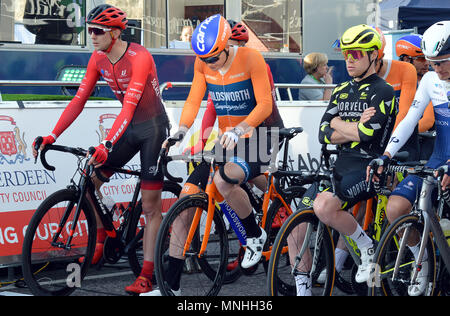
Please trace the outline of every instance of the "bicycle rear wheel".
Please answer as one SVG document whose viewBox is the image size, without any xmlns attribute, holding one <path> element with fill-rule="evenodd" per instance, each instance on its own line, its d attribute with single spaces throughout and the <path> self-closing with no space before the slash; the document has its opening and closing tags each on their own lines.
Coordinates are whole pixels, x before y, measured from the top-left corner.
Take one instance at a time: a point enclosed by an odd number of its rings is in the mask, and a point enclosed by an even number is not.
<svg viewBox="0 0 450 316">
<path fill-rule="evenodd" d="M 415 258 L 407 245 L 400 255 L 401 235 L 406 234 L 413 237 L 420 238 L 422 235 L 424 227 L 419 216 L 414 214 L 409 214 L 404 216 L 400 217 L 389 226 L 381 239 L 374 256 L 374 262 L 375 272 L 369 285 L 368 294 L 372 296 L 378 295 L 385 296 L 407 296 L 413 269 L 415 269 Z M 430 234 L 426 248 L 427 252 L 428 272 L 428 285 L 424 295 L 434 295 L 436 287 L 436 255 L 434 245 L 431 234 Z M 394 276 L 394 268 L 398 259 L 398 270 Z M 409 232 L 404 232 L 406 228 Z"/>
<path fill-rule="evenodd" d="M 170 208 L 178 199 L 182 189 L 180 185 L 176 183 L 169 181 L 164 181 L 164 183 L 161 195 L 162 205 L 162 213 L 166 214 Z M 130 266 L 135 276 L 138 277 L 141 272 L 144 258 L 143 243 L 142 237 L 134 246 L 130 247 L 127 254 Z M 143 202 L 139 201 L 134 209 L 130 225 L 130 231 L 135 231 L 137 235 L 145 226 L 145 217 L 142 213 L 142 203 Z M 128 234 L 127 246 L 134 238 L 132 234 Z M 139 235 L 143 236 L 143 232 Z"/>
<path fill-rule="evenodd" d="M 89 267 L 95 249 L 96 235 L 96 224 L 94 212 L 89 204 L 85 200 L 81 206 L 81 211 L 75 231 L 71 232 L 71 226 L 73 222 L 78 200 L 78 195 L 76 191 L 69 189 L 63 189 L 52 194 L 39 206 L 28 225 L 24 240 L 22 254 L 22 268 L 25 281 L 33 294 L 43 296 L 57 296 L 68 295 L 81 286 L 81 282 L 85 276 Z M 74 236 L 69 247 L 65 247 L 70 235 Z M 81 264 L 77 259 L 85 257 Z"/>
<path fill-rule="evenodd" d="M 158 285 L 162 295 L 172 295 L 169 279 L 173 272 L 168 270 L 169 255 L 178 258 L 183 257 L 183 248 L 195 214 L 199 211 L 199 222 L 196 229 L 189 249 L 184 255 L 184 273 L 181 273 L 180 287 L 182 296 L 213 296 L 217 295 L 223 284 L 227 264 L 228 244 L 227 234 L 222 216 L 216 207 L 213 217 L 213 223 L 206 250 L 203 255 L 199 255 L 204 235 L 206 218 L 208 206 L 208 197 L 204 192 L 184 197 L 176 202 L 169 211 L 161 224 L 155 247 L 155 272 Z"/>
<path fill-rule="evenodd" d="M 296 295 L 296 286 L 294 276 L 295 273 L 308 274 L 312 281 L 312 294 L 316 296 L 327 296 L 331 295 L 333 289 L 334 275 L 334 250 L 331 233 L 328 227 L 320 223 L 312 210 L 299 210 L 292 214 L 286 221 L 281 228 L 274 242 L 268 268 L 267 289 L 270 296 L 284 295 L 291 296 Z M 317 279 L 323 270 L 325 274 L 325 279 L 323 284 L 317 283 Z"/>
</svg>

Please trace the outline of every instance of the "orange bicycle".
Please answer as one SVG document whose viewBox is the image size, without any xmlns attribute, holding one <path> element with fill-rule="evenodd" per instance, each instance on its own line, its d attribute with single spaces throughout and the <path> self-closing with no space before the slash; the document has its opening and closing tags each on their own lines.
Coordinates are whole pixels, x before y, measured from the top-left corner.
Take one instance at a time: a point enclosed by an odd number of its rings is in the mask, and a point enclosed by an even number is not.
<svg viewBox="0 0 450 316">
<path fill-rule="evenodd" d="M 155 274 L 162 295 L 173 295 L 168 281 L 167 264 L 169 256 L 185 260 L 198 267 L 202 273 L 182 273 L 180 285 L 182 295 L 210 296 L 218 294 L 227 277 L 227 268 L 229 264 L 239 258 L 241 246 L 234 247 L 230 250 L 230 231 L 216 202 L 221 203 L 223 199 L 212 180 L 215 173 L 222 168 L 215 163 L 214 156 L 205 154 L 200 157 L 173 156 L 167 158 L 171 160 L 202 160 L 210 163 L 210 172 L 208 181 L 205 191 L 187 196 L 177 201 L 168 212 L 160 227 L 155 248 Z M 292 212 L 296 198 L 301 198 L 306 189 L 301 186 L 296 186 L 297 181 L 296 177 L 274 177 L 270 171 L 267 175 L 267 188 L 262 198 L 253 192 L 250 184 L 246 183 L 242 186 L 249 196 L 250 201 L 256 213 L 260 225 L 266 231 L 268 238 L 263 250 L 262 262 L 266 265 L 270 257 L 272 243 L 282 222 L 282 218 L 287 218 Z M 278 132 L 284 143 L 284 156 L 279 168 L 288 168 L 288 141 L 301 132 L 301 128 L 290 129 L 282 129 Z M 234 233 L 239 236 L 246 235 L 239 223 L 235 223 Z M 230 212 L 228 219 L 232 222 L 238 219 L 235 213 Z M 190 292 L 185 291 L 188 287 Z"/>
</svg>

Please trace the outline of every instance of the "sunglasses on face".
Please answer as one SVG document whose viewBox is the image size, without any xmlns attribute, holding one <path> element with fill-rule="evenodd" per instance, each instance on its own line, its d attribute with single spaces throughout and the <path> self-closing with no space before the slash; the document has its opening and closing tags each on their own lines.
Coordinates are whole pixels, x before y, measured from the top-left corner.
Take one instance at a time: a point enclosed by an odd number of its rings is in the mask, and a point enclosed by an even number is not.
<svg viewBox="0 0 450 316">
<path fill-rule="evenodd" d="M 103 35 L 107 32 L 111 31 L 111 29 L 106 29 L 94 27 L 88 27 L 88 34 L 91 35 L 93 33 L 98 36 L 99 35 Z"/>
<path fill-rule="evenodd" d="M 207 57 L 206 58 L 200 57 L 200 59 L 204 62 L 208 64 L 216 63 L 220 58 L 220 56 L 223 51 L 222 51 L 217 54 L 213 56 Z"/>
<path fill-rule="evenodd" d="M 424 56 L 419 56 L 417 57 L 411 57 L 410 56 L 411 60 L 415 60 L 421 62 L 425 62 L 426 60 Z"/>
<path fill-rule="evenodd" d="M 448 62 L 449 60 L 450 62 L 450 58 L 447 58 L 438 60 L 434 60 L 427 58 L 426 58 L 430 63 L 433 66 L 441 66 L 441 64 L 444 64 Z"/>
<path fill-rule="evenodd" d="M 345 60 L 349 60 L 350 58 L 354 61 L 359 60 L 366 56 L 367 54 L 367 52 L 362 50 L 344 50 L 346 51 L 342 51 Z"/>
</svg>

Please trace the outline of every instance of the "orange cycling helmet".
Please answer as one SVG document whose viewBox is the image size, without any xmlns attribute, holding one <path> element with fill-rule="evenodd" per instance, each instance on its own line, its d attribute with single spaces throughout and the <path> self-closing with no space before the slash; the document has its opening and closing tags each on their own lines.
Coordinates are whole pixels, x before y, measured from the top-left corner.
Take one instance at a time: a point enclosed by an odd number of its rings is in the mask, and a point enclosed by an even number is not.
<svg viewBox="0 0 450 316">
<path fill-rule="evenodd" d="M 231 35 L 230 39 L 232 40 L 248 42 L 249 38 L 249 33 L 246 27 L 241 23 L 230 19 L 226 21 L 230 24 L 231 30 Z"/>
<path fill-rule="evenodd" d="M 96 7 L 90 11 L 85 21 L 89 24 L 94 24 L 102 26 L 109 27 L 120 28 L 121 30 L 125 30 L 127 26 L 127 16 L 125 12 L 118 8 L 105 4 L 103 4 Z"/>
<path fill-rule="evenodd" d="M 410 34 L 412 35 L 407 35 L 400 38 L 396 43 L 396 55 L 399 57 L 405 56 L 414 57 L 424 57 L 424 55 L 420 47 L 422 39 L 422 36 L 418 34 Z"/>
<path fill-rule="evenodd" d="M 196 55 L 202 58 L 205 58 L 213 56 L 224 50 L 231 35 L 231 28 L 228 22 L 220 14 L 216 14 L 207 18 L 201 23 L 197 27 L 194 31 L 192 36 L 191 45 Z"/>
<path fill-rule="evenodd" d="M 383 59 L 384 55 L 384 50 L 386 46 L 386 40 L 384 35 L 382 31 L 379 27 L 373 27 L 378 33 L 380 37 L 381 43 L 381 47 L 378 51 L 378 60 L 379 60 Z"/>
</svg>

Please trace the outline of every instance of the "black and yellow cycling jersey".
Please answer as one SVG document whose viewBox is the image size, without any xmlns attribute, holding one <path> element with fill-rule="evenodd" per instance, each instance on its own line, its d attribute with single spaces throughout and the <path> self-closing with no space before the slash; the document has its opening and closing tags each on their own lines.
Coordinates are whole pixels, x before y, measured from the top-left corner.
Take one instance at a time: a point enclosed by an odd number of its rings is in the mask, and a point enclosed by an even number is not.
<svg viewBox="0 0 450 316">
<path fill-rule="evenodd" d="M 359 122 L 362 114 L 368 107 L 374 107 L 376 112 L 367 123 L 358 123 L 359 142 L 350 142 L 339 145 L 338 148 L 347 153 L 355 154 L 364 158 L 374 158 L 380 156 L 383 152 L 388 142 L 395 123 L 396 113 L 396 103 L 395 94 L 392 86 L 375 74 L 374 74 L 360 81 L 351 80 L 338 85 L 333 92 L 327 109 L 321 120 L 319 135 L 319 141 L 323 144 L 330 144 L 331 136 L 334 130 L 330 127 L 330 123 L 333 118 L 338 116 L 343 120 L 347 122 Z"/>
</svg>

